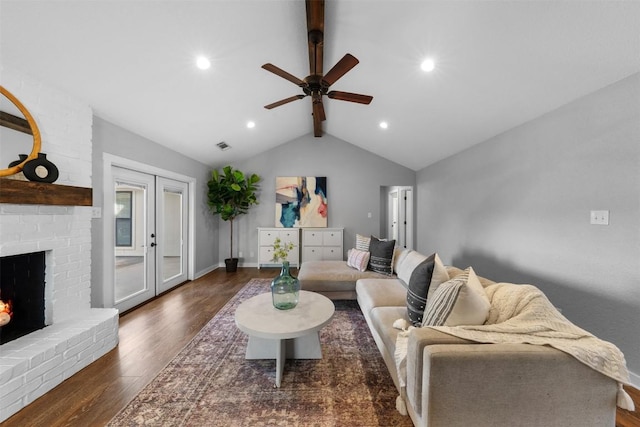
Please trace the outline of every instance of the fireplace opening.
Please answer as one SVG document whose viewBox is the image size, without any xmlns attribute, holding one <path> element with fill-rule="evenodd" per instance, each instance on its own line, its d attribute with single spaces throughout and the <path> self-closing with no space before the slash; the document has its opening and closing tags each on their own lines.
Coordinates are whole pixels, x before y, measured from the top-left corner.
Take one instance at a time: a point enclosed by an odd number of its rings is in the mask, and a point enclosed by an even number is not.
<svg viewBox="0 0 640 427">
<path fill-rule="evenodd" d="M 45 327 L 45 251 L 32 253 L 1 257 L 0 264 L 0 344 L 6 343 Z"/>
</svg>

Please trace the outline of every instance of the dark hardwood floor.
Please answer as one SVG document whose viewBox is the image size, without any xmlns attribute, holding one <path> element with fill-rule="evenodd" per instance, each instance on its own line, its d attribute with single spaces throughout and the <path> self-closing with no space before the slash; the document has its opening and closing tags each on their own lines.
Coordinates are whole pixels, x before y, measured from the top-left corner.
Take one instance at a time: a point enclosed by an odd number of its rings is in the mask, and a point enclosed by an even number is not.
<svg viewBox="0 0 640 427">
<path fill-rule="evenodd" d="M 52 427 L 57 426 L 103 426 L 139 392 L 191 339 L 232 296 L 252 278 L 274 278 L 280 270 L 274 269 L 241 268 L 235 273 L 227 273 L 221 268 L 201 278 L 183 285 L 120 317 L 120 343 L 116 348 L 1 424 L 3 427 L 24 426 Z M 640 411 L 632 412 L 618 410 L 616 427 L 640 427 Z M 640 407 L 640 390 L 629 389 L 638 409 Z"/>
</svg>

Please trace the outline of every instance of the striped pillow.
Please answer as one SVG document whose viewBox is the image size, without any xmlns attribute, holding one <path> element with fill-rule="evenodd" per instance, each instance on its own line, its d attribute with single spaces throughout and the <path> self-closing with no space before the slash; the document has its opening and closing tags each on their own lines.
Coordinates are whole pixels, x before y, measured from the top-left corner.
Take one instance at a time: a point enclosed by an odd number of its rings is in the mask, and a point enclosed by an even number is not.
<svg viewBox="0 0 640 427">
<path fill-rule="evenodd" d="M 447 326 L 470 325 L 483 325 L 488 316 L 490 307 L 489 300 L 473 269 L 469 267 L 461 274 L 450 280 L 439 285 L 428 298 L 423 320 L 422 326 Z"/>
<path fill-rule="evenodd" d="M 369 251 L 370 243 L 370 237 L 368 237 L 358 234 L 356 234 L 356 242 L 355 249 L 362 251 L 368 252 Z"/>
<path fill-rule="evenodd" d="M 348 253 L 347 265 L 360 271 L 365 271 L 368 265 L 370 257 L 370 253 L 367 251 L 361 251 L 354 248 L 349 250 Z"/>
</svg>

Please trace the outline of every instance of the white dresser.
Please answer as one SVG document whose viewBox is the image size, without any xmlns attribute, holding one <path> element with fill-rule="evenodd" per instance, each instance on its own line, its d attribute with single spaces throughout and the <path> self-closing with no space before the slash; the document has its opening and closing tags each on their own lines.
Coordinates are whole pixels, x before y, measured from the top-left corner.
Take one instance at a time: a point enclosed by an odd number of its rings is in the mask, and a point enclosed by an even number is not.
<svg viewBox="0 0 640 427">
<path fill-rule="evenodd" d="M 302 262 L 306 261 L 323 260 L 343 260 L 343 228 L 302 228 Z"/>
<path fill-rule="evenodd" d="M 277 266 L 281 265 L 273 262 L 273 243 L 278 236 L 283 244 L 293 243 L 294 247 L 289 253 L 287 259 L 292 267 L 299 267 L 300 263 L 300 228 L 268 228 L 258 227 L 258 268 L 264 265 Z"/>
</svg>

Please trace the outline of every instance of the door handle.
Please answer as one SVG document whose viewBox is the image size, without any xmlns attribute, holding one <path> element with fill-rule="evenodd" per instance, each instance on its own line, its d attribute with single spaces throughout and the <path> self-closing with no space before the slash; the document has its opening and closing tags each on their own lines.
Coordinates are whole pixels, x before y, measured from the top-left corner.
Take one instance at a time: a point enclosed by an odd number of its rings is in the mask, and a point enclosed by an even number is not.
<svg viewBox="0 0 640 427">
<path fill-rule="evenodd" d="M 153 247 L 157 246 L 155 242 L 153 242 L 149 245 L 152 247 Z"/>
</svg>

